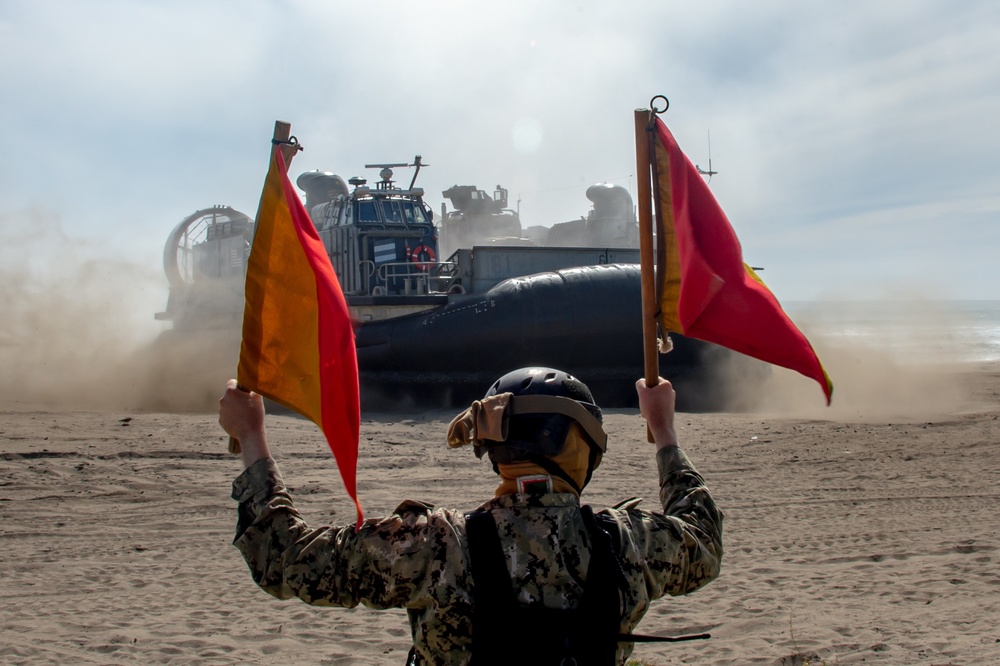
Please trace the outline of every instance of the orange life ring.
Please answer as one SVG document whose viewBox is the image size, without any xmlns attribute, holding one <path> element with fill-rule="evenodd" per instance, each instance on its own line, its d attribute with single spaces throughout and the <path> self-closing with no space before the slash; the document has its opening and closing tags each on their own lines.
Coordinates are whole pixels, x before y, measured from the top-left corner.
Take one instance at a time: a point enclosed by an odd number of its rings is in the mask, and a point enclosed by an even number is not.
<svg viewBox="0 0 1000 666">
<path fill-rule="evenodd" d="M 412 249 L 407 247 L 406 254 L 409 261 L 413 262 L 415 267 L 422 271 L 429 271 L 436 259 L 434 250 L 430 247 L 422 244 Z"/>
</svg>

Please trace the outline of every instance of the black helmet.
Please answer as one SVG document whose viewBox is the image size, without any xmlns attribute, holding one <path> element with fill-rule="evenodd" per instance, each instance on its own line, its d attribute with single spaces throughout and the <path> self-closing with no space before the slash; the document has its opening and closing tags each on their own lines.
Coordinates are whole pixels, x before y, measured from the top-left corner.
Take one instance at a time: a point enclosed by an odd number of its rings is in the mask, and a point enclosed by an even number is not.
<svg viewBox="0 0 1000 666">
<path fill-rule="evenodd" d="M 510 372 L 496 381 L 483 398 L 505 393 L 513 394 L 507 437 L 503 443 L 489 448 L 490 459 L 495 463 L 508 463 L 523 460 L 537 460 L 539 456 L 550 457 L 558 455 L 562 450 L 571 425 L 575 422 L 581 426 L 591 449 L 586 484 L 606 447 L 606 436 L 601 427 L 603 420 L 602 414 L 586 384 L 564 371 L 542 367 L 528 367 Z M 518 399 L 528 396 L 542 396 L 539 400 Z M 549 395 L 555 400 L 545 400 Z"/>
</svg>

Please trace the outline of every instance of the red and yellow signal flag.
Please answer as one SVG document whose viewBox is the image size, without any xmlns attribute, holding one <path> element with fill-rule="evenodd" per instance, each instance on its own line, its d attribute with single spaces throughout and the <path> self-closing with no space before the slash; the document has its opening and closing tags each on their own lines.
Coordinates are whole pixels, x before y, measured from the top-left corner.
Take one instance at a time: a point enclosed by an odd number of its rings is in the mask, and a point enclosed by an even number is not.
<svg viewBox="0 0 1000 666">
<path fill-rule="evenodd" d="M 359 525 L 364 515 L 357 496 L 356 481 L 360 424 L 359 382 L 353 326 L 347 304 L 325 247 L 289 179 L 282 150 L 275 146 L 263 190 L 246 277 L 244 321 L 237 377 L 240 386 L 258 393 L 310 419 L 321 428 L 335 457 L 345 488 L 356 506 Z"/>
<path fill-rule="evenodd" d="M 665 124 L 652 111 L 636 110 L 637 164 L 641 175 L 646 164 L 653 189 L 643 204 L 643 187 L 639 187 L 640 222 L 650 199 L 656 204 L 656 255 L 655 268 L 643 266 L 644 280 L 652 277 L 654 288 L 644 287 L 644 317 L 658 325 L 662 334 L 670 331 L 716 344 L 769 363 L 793 370 L 820 383 L 828 404 L 832 398 L 833 384 L 809 341 L 785 313 L 776 298 L 752 268 L 744 262 L 740 243 L 726 216 L 712 194 L 699 171 L 682 152 Z M 650 240 L 643 235 L 642 253 L 651 256 Z M 646 375 L 650 374 L 648 355 Z"/>
</svg>

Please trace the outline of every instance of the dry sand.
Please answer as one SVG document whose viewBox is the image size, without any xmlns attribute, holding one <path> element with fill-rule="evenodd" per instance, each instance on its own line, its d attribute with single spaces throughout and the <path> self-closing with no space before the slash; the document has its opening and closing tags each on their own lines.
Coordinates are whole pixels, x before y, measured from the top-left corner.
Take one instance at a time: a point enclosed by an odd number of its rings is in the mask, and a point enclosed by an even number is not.
<svg viewBox="0 0 1000 666">
<path fill-rule="evenodd" d="M 726 513 L 726 555 L 721 578 L 692 596 L 656 602 L 639 630 L 664 635 L 709 631 L 710 641 L 638 647 L 634 656 L 649 664 L 999 664 L 1000 660 L 1000 575 L 997 566 L 1000 451 L 1000 366 L 976 365 L 959 374 L 884 377 L 911 406 L 848 390 L 841 407 L 805 417 L 800 413 L 680 414 L 680 436 Z M 163 414 L 105 407 L 83 411 L 13 402 L 7 396 L 0 418 L 0 663 L 182 663 L 401 664 L 410 642 L 404 612 L 313 608 L 296 601 L 278 602 L 255 587 L 231 541 L 236 516 L 229 485 L 239 469 L 212 414 Z M 451 412 L 364 416 L 359 469 L 359 493 L 370 517 L 390 511 L 404 496 L 469 509 L 492 492 L 492 473 L 468 451 L 449 451 L 442 440 Z M 350 521 L 353 514 L 329 452 L 314 425 L 289 416 L 270 416 L 272 447 L 302 511 L 313 524 Z M 622 409 L 606 416 L 612 446 L 585 497 L 600 506 L 637 494 L 653 508 L 657 496 L 652 452 L 639 416 Z M 771 392 L 781 399 L 805 389 L 818 402 L 815 385 L 794 383 Z"/>
</svg>

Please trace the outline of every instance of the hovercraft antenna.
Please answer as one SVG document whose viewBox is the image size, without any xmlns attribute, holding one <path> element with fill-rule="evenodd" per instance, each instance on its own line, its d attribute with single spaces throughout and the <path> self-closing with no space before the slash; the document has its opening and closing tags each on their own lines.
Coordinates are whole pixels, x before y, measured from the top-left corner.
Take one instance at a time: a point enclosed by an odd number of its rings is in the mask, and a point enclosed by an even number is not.
<svg viewBox="0 0 1000 666">
<path fill-rule="evenodd" d="M 699 174 L 708 176 L 708 181 L 710 184 L 712 176 L 717 174 L 718 172 L 712 169 L 711 153 L 711 149 L 710 130 L 708 132 L 708 147 L 709 163 L 708 170 L 701 169 L 699 165 L 695 165 L 697 170 Z"/>
<path fill-rule="evenodd" d="M 405 163 L 366 164 L 364 168 L 376 168 L 380 169 L 380 176 L 382 180 L 378 185 L 378 189 L 383 190 L 392 189 L 392 181 L 393 172 L 391 169 L 417 167 L 409 186 L 409 190 L 413 190 L 415 182 L 421 168 L 428 165 L 422 162 L 421 155 L 416 155 L 412 164 Z"/>
</svg>

